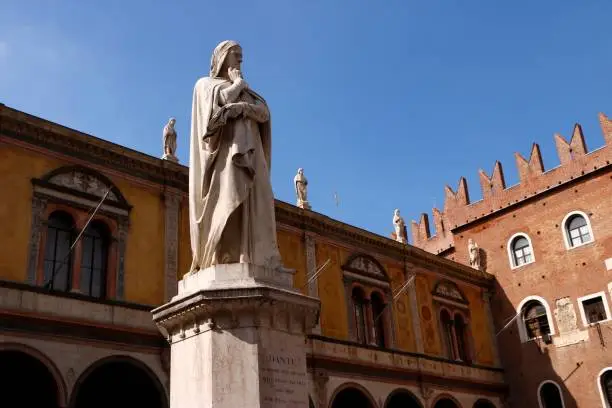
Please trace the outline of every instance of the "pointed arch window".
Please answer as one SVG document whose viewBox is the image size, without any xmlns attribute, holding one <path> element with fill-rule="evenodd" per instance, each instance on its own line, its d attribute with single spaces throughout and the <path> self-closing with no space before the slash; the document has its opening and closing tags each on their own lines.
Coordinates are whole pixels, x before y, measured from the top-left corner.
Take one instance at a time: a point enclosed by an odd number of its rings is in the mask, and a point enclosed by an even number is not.
<svg viewBox="0 0 612 408">
<path fill-rule="evenodd" d="M 64 291 L 71 290 L 73 254 L 69 251 L 75 237 L 74 230 L 74 221 L 70 214 L 61 211 L 57 211 L 50 214 L 47 223 L 46 239 L 44 253 L 44 286 L 53 290 Z"/>
<path fill-rule="evenodd" d="M 391 284 L 385 269 L 378 260 L 366 254 L 358 253 L 349 257 L 341 266 L 345 291 L 347 309 L 351 311 L 348 315 L 349 337 L 353 341 L 366 345 L 392 348 L 394 343 L 393 320 L 392 308 L 387 306 L 388 299 L 392 298 Z"/>
<path fill-rule="evenodd" d="M 440 328 L 444 342 L 445 353 L 447 358 L 458 361 L 470 362 L 471 350 L 472 344 L 469 323 L 469 306 L 466 297 L 456 284 L 449 280 L 443 279 L 436 284 L 432 293 L 435 307 L 437 308 Z"/>
<path fill-rule="evenodd" d="M 30 240 L 28 254 L 27 281 L 52 290 L 79 293 L 93 297 L 102 298 L 123 299 L 124 289 L 124 262 L 131 207 L 116 186 L 104 175 L 82 166 L 67 166 L 56 169 L 41 177 L 33 179 Z M 91 218 L 93 208 L 99 208 Z"/>
<path fill-rule="evenodd" d="M 106 288 L 107 266 L 109 254 L 110 236 L 109 229 L 101 222 L 97 221 L 90 224 L 85 231 L 83 235 L 81 267 L 80 290 L 83 294 L 94 297 L 101 298 L 105 297 L 106 293 Z"/>
</svg>

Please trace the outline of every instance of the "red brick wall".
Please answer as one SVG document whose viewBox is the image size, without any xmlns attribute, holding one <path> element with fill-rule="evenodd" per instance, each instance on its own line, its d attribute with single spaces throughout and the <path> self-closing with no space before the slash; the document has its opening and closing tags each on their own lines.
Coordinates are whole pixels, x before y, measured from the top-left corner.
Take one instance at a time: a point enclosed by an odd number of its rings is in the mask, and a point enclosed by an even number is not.
<svg viewBox="0 0 612 408">
<path fill-rule="evenodd" d="M 601 323 L 599 333 L 596 327 L 585 327 L 577 298 L 599 292 L 605 292 L 605 300 L 612 310 L 612 300 L 608 285 L 612 280 L 612 271 L 606 271 L 605 260 L 612 257 L 612 128 L 612 121 L 604 115 L 599 115 L 606 145 L 587 154 L 581 127 L 576 125 L 569 142 L 559 136 L 554 136 L 562 165 L 545 172 L 537 144 L 528 159 L 516 156 L 521 180 L 519 184 L 505 189 L 501 165 L 497 163 L 491 177 L 481 172 L 481 184 L 484 199 L 470 204 L 467 185 L 463 179 L 455 193 L 447 187 L 444 211 L 436 216 L 446 224 L 442 234 L 431 235 L 423 232 L 422 224 L 426 217 L 413 225 L 413 245 L 468 265 L 468 239 L 473 238 L 483 251 L 484 269 L 497 277 L 497 290 L 492 302 L 492 311 L 498 331 L 515 314 L 518 306 L 526 297 L 535 295 L 545 299 L 550 309 L 550 321 L 554 328 L 553 344 L 548 345 L 534 341 L 521 342 L 518 331 L 519 319 L 498 336 L 500 353 L 511 392 L 510 407 L 539 407 L 537 391 L 542 381 L 552 380 L 562 388 L 566 407 L 601 407 L 597 376 L 601 370 L 612 365 L 612 321 Z M 581 211 L 589 216 L 595 242 L 574 249 L 566 250 L 562 226 L 563 218 L 572 211 Z M 569 296 L 574 308 L 579 336 L 588 336 L 588 340 L 562 347 L 557 345 L 561 338 L 555 316 L 556 300 Z M 536 262 L 515 269 L 511 268 L 508 252 L 508 240 L 518 231 L 527 234 L 531 240 Z"/>
<path fill-rule="evenodd" d="M 584 328 L 577 298 L 598 292 L 605 291 L 608 304 L 612 304 L 608 291 L 608 283 L 612 282 L 612 271 L 607 271 L 603 260 L 612 256 L 612 171 L 607 171 L 595 177 L 577 182 L 560 191 L 539 198 L 509 212 L 469 226 L 455 234 L 455 252 L 448 257 L 467 264 L 467 240 L 472 237 L 486 253 L 486 270 L 496 276 L 499 286 L 491 308 L 499 330 L 526 296 L 536 295 L 545 298 L 554 316 L 556 299 L 569 296 L 574 304 L 578 329 L 589 331 L 589 341 L 564 347 L 546 346 L 544 354 L 540 353 L 532 342 L 522 344 L 518 339 L 517 327 L 514 323 L 499 339 L 502 360 L 507 371 L 507 375 L 517 406 L 538 406 L 535 399 L 538 383 L 548 379 L 558 382 L 571 374 L 564 386 L 580 407 L 595 407 L 601 405 L 595 379 L 600 370 L 612 365 L 612 354 L 601 346 L 596 328 Z M 576 209 L 589 215 L 595 241 L 591 243 L 571 250 L 566 250 L 561 224 L 565 216 Z M 507 247 L 509 238 L 517 232 L 526 233 L 531 239 L 536 262 L 511 270 Z M 612 347 L 612 322 L 601 325 L 606 347 Z M 582 363 L 581 367 L 576 369 L 577 363 Z M 555 331 L 559 329 L 554 321 Z"/>
</svg>

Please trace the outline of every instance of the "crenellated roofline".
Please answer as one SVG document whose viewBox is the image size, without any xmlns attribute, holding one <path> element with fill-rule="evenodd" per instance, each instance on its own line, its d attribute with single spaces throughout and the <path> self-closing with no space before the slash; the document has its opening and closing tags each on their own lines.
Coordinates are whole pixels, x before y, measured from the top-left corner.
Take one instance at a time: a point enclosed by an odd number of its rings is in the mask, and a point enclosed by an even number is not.
<svg viewBox="0 0 612 408">
<path fill-rule="evenodd" d="M 557 154 L 560 160 L 560 165 L 550 170 L 545 170 L 539 144 L 533 143 L 528 160 L 519 153 L 514 153 L 519 177 L 519 183 L 507 188 L 501 163 L 496 161 L 490 177 L 483 169 L 478 170 L 483 199 L 471 204 L 469 197 L 469 191 L 466 179 L 461 177 L 456 192 L 449 185 L 445 186 L 445 200 L 443 211 L 433 208 L 433 215 L 436 228 L 435 235 L 430 232 L 428 214 L 422 214 L 418 222 L 412 221 L 411 231 L 414 245 L 433 253 L 441 253 L 454 246 L 452 231 L 462 229 L 469 225 L 521 204 L 540 195 L 549 193 L 555 190 L 609 168 L 612 161 L 612 121 L 605 114 L 599 113 L 599 120 L 604 138 L 605 145 L 588 153 L 582 127 L 575 123 L 569 143 L 561 134 L 554 134 Z"/>
</svg>

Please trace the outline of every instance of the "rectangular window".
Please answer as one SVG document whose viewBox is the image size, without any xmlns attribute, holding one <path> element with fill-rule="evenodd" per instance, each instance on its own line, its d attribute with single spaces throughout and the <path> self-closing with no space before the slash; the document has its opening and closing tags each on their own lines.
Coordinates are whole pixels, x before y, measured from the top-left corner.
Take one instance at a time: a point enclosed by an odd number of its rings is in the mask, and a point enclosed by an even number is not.
<svg viewBox="0 0 612 408">
<path fill-rule="evenodd" d="M 606 320 L 606 311 L 604 305 L 603 300 L 601 296 L 597 296 L 597 297 L 585 300 L 582 302 L 585 315 L 586 319 L 588 323 L 595 323 L 601 321 Z"/>
<path fill-rule="evenodd" d="M 585 326 L 596 323 L 610 320 L 610 312 L 606 297 L 605 292 L 599 292 L 597 293 L 582 297 L 577 299 L 578 301 L 583 322 Z"/>
</svg>

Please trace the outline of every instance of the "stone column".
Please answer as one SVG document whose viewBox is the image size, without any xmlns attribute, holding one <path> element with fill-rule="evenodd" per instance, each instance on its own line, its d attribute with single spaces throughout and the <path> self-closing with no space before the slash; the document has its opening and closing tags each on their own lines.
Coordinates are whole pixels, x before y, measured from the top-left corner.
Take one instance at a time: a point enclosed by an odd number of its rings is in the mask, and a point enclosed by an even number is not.
<svg viewBox="0 0 612 408">
<path fill-rule="evenodd" d="M 164 193 L 165 215 L 164 244 L 165 264 L 164 277 L 164 299 L 168 301 L 177 294 L 178 257 L 178 233 L 181 193 L 177 191 L 166 190 Z"/>
<path fill-rule="evenodd" d="M 178 284 L 178 294 L 168 303 L 152 311 L 155 323 L 171 344 L 170 385 L 170 408 L 290 408 L 309 408 L 305 334 L 316 324 L 320 306 L 318 299 L 303 295 L 293 288 L 293 270 L 272 270 L 248 264 L 228 264 L 214 266 L 185 276 Z"/>
</svg>

